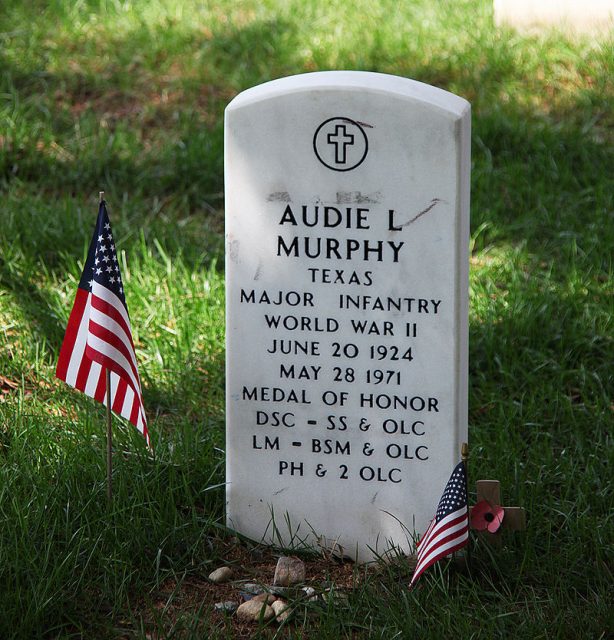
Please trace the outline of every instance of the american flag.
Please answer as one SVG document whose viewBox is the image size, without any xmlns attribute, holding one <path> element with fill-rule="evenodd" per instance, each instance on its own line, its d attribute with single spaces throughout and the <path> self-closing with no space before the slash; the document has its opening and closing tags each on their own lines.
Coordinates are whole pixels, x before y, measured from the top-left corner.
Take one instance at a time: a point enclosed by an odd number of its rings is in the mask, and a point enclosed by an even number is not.
<svg viewBox="0 0 614 640">
<path fill-rule="evenodd" d="M 144 436 L 148 445 L 150 444 L 129 318 L 115 245 L 105 201 L 101 200 L 94 235 L 92 239 L 61 349 L 55 375 L 68 384 L 100 402 L 107 403 L 106 370 L 110 372 L 112 410 L 130 421 Z"/>
<path fill-rule="evenodd" d="M 417 562 L 410 585 L 411 588 L 426 569 L 442 558 L 467 545 L 468 541 L 468 508 L 466 471 L 464 462 L 460 462 L 455 468 L 446 486 L 438 506 L 435 517 L 417 544 Z"/>
</svg>

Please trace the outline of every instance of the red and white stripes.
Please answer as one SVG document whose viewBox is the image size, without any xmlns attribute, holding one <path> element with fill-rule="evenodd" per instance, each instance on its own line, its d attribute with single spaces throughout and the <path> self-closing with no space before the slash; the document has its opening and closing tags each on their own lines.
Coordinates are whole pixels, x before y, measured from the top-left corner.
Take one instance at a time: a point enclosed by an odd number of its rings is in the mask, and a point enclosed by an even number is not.
<svg viewBox="0 0 614 640">
<path fill-rule="evenodd" d="M 142 398 L 141 388 L 128 314 L 122 301 L 111 291 L 97 282 L 93 282 L 91 293 L 79 287 L 69 320 L 56 371 L 57 377 L 96 400 L 106 403 L 106 369 L 110 370 L 112 410 L 130 421 L 144 436 L 148 445 L 150 444 Z"/>
<path fill-rule="evenodd" d="M 466 545 L 468 540 L 468 508 L 464 506 L 455 512 L 451 513 L 439 521 L 433 520 L 417 545 L 417 562 L 411 582 L 410 587 L 415 583 L 423 572 L 434 563 Z"/>
</svg>

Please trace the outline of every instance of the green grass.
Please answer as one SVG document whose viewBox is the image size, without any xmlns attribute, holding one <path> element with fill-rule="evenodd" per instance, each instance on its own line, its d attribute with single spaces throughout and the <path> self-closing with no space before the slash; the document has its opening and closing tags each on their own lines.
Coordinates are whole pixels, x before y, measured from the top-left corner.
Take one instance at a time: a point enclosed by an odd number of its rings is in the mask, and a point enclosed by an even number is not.
<svg viewBox="0 0 614 640">
<path fill-rule="evenodd" d="M 5 2 L 0 12 L 0 373 L 17 388 L 0 379 L 0 638 L 232 637 L 233 632 L 202 603 L 184 607 L 176 590 L 161 611 L 153 603 L 169 579 L 179 586 L 208 574 L 224 554 L 228 538 L 223 526 L 224 434 L 223 109 L 235 93 L 260 82 L 295 73 L 338 68 L 372 70 L 415 78 L 465 96 L 473 104 L 472 237 L 470 340 L 471 476 L 500 478 L 506 503 L 526 506 L 530 529 L 497 553 L 475 541 L 470 575 L 441 566 L 414 592 L 407 592 L 408 572 L 401 561 L 365 577 L 360 574 L 346 606 L 309 605 L 314 611 L 277 633 L 287 638 L 602 638 L 612 631 L 611 591 L 614 569 L 614 446 L 614 283 L 612 260 L 614 241 L 614 41 L 611 36 L 571 39 L 559 34 L 525 35 L 493 28 L 490 2 L 244 1 L 145 1 Z M 106 191 L 118 246 L 155 450 L 152 460 L 132 427 L 116 428 L 115 501 L 110 512 L 105 505 L 103 409 L 54 379 L 55 363 L 91 233 L 99 189 Z M 272 628 L 252 634 L 273 637 Z M 182 615 L 169 616 L 175 604 Z"/>
</svg>

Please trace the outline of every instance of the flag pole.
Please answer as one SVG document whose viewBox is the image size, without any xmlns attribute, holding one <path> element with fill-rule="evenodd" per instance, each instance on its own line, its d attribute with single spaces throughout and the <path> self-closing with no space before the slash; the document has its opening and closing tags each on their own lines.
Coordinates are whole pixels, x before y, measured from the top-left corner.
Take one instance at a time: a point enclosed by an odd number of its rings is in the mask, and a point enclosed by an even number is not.
<svg viewBox="0 0 614 640">
<path fill-rule="evenodd" d="M 465 476 L 468 484 L 468 470 L 469 448 L 467 442 L 463 442 L 461 446 L 461 458 L 464 464 L 465 468 Z M 466 548 L 466 557 L 467 567 L 469 567 L 471 558 L 471 541 L 469 538 Z M 468 526 L 470 532 L 470 527 L 469 516 L 468 519 Z M 467 509 L 469 510 L 469 506 L 467 503 Z M 468 503 L 468 495 L 467 497 L 467 501 Z"/>
<path fill-rule="evenodd" d="M 111 402 L 111 382 L 110 371 L 107 367 L 106 372 L 107 404 L 107 484 L 107 495 L 108 503 L 110 504 L 112 500 L 112 425 Z"/>
<path fill-rule="evenodd" d="M 111 399 L 111 377 L 110 370 L 106 367 L 106 409 L 107 443 L 107 499 L 109 506 L 112 501 L 112 416 L 111 408 L 112 404 Z M 99 191 L 99 203 L 104 202 L 104 191 Z"/>
</svg>

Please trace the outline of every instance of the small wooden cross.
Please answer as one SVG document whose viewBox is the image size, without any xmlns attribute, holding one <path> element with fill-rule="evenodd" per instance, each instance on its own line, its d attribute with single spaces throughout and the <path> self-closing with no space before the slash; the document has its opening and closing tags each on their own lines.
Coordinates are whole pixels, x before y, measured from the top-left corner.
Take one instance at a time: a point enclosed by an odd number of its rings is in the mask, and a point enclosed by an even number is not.
<svg viewBox="0 0 614 640">
<path fill-rule="evenodd" d="M 521 531 L 526 529 L 526 513 L 523 507 L 504 507 L 504 515 L 500 530 L 493 534 L 487 531 L 482 531 L 478 532 L 481 538 L 496 546 L 501 546 L 501 538 L 500 534 L 501 530 Z M 477 498 L 478 503 L 484 500 L 493 505 L 500 505 L 500 482 L 497 480 L 476 480 Z"/>
</svg>

